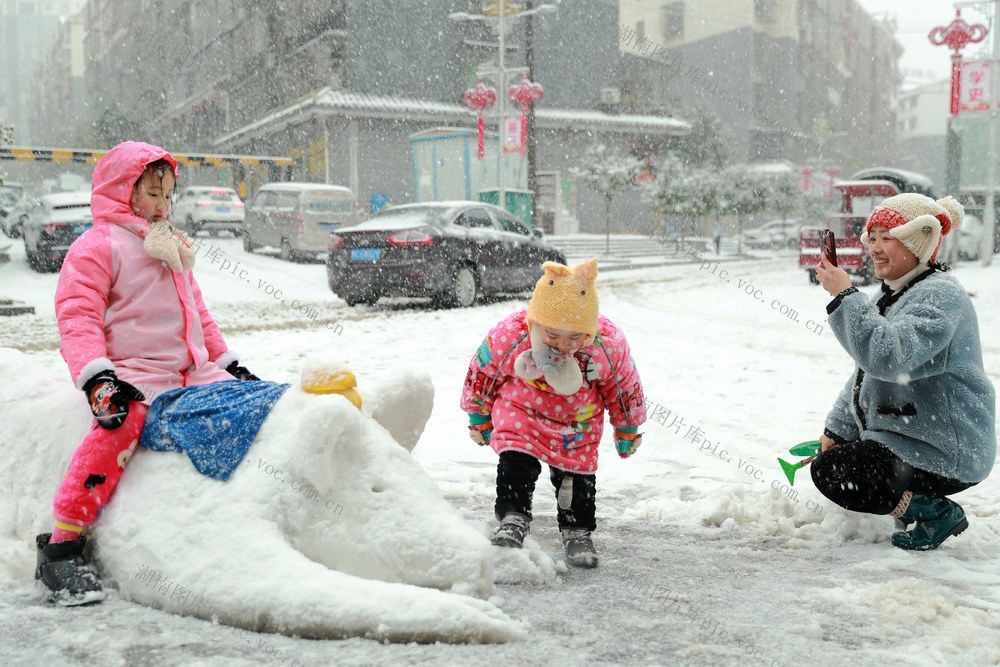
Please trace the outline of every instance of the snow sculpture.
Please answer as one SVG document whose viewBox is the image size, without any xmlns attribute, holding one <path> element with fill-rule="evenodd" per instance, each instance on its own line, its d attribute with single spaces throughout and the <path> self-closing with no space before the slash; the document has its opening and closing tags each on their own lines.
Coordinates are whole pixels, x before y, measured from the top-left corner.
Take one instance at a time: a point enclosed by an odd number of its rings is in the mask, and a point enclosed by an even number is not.
<svg viewBox="0 0 1000 667">
<path fill-rule="evenodd" d="M 391 641 L 502 642 L 523 636 L 521 626 L 483 598 L 493 591 L 492 552 L 487 538 L 459 516 L 419 465 L 376 419 L 381 420 L 411 449 L 429 416 L 434 388 L 426 375 L 412 373 L 393 377 L 390 389 L 361 389 L 367 415 L 339 394 L 313 395 L 294 385 L 278 401 L 238 470 L 226 484 L 198 474 L 185 455 L 138 450 L 93 533 L 96 561 L 107 587 L 117 587 L 122 597 L 176 614 L 191 615 L 247 629 L 316 638 L 362 636 Z M 0 541 L 16 536 L 19 557 L 35 558 L 28 545 L 51 525 L 51 497 L 73 449 L 91 424 L 88 407 L 67 379 L 14 350 L 0 348 L 0 368 L 17 382 L 0 383 L 0 438 L 5 450 L 0 462 Z M 44 419 L 24 419 L 29 414 L 44 414 Z"/>
</svg>

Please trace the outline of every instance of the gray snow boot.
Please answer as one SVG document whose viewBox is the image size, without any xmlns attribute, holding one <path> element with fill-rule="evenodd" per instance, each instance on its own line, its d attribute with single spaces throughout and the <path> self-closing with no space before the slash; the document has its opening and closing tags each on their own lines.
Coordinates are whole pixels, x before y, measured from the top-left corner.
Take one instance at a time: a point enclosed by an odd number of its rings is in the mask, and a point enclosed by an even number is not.
<svg viewBox="0 0 1000 667">
<path fill-rule="evenodd" d="M 508 512 L 500 522 L 494 533 L 491 541 L 493 545 L 498 546 L 517 548 L 522 548 L 524 539 L 529 533 L 531 520 L 527 515 L 515 512 Z"/>
<path fill-rule="evenodd" d="M 596 568 L 598 564 L 598 557 L 591 538 L 591 531 L 580 528 L 560 528 L 566 555 L 567 563 L 576 567 L 589 568 Z"/>
<path fill-rule="evenodd" d="M 900 518 L 905 521 L 916 521 L 915 525 L 911 530 L 895 532 L 890 539 L 893 545 L 906 550 L 929 550 L 937 548 L 950 536 L 960 534 L 969 526 L 968 521 L 961 506 L 945 497 L 934 498 L 914 493 L 907 509 Z"/>
<path fill-rule="evenodd" d="M 52 593 L 52 600 L 61 606 L 76 606 L 102 601 L 105 597 L 100 580 L 83 555 L 86 537 L 50 544 L 51 533 L 46 533 L 36 536 L 37 562 L 35 578 L 43 583 Z"/>
</svg>

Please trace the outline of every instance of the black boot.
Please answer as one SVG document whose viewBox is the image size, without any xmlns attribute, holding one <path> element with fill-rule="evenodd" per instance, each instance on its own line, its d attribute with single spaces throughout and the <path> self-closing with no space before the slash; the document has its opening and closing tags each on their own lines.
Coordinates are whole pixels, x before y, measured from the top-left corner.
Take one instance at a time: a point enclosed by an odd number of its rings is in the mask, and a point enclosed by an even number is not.
<svg viewBox="0 0 1000 667">
<path fill-rule="evenodd" d="M 531 520 L 527 515 L 516 512 L 508 512 L 500 522 L 491 540 L 492 544 L 496 546 L 516 548 L 522 548 L 524 540 L 530 530 L 530 524 Z"/>
<path fill-rule="evenodd" d="M 86 538 L 82 537 L 72 540 L 50 544 L 51 533 L 36 536 L 37 556 L 36 579 L 42 581 L 53 593 L 52 600 L 63 606 L 73 606 L 99 602 L 105 598 L 100 580 L 83 555 Z"/>
<path fill-rule="evenodd" d="M 560 530 L 565 550 L 567 563 L 575 567 L 588 568 L 597 568 L 599 559 L 591 537 L 591 531 L 584 528 L 561 527 Z"/>
</svg>

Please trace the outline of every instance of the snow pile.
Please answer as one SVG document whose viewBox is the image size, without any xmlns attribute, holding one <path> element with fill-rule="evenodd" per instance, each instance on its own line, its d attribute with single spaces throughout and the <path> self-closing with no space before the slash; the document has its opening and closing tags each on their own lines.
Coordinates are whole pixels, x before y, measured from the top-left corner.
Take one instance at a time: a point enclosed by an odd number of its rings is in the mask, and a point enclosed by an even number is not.
<svg viewBox="0 0 1000 667">
<path fill-rule="evenodd" d="M 93 531 L 97 558 L 107 583 L 118 587 L 122 596 L 156 608 L 250 629 L 318 638 L 364 636 L 392 641 L 501 642 L 522 636 L 521 628 L 491 603 L 468 595 L 485 597 L 493 593 L 492 548 L 484 535 L 457 513 L 410 454 L 380 426 L 338 395 L 312 395 L 292 386 L 275 406 L 243 463 L 227 484 L 197 474 L 184 454 L 137 451 L 112 500 Z M 0 514 L 0 553 L 15 561 L 14 576 L 30 576 L 33 554 L 29 546 L 34 535 L 51 527 L 51 498 L 67 459 L 87 428 L 90 416 L 77 390 L 19 353 L 0 349 L 0 366 L 19 380 L 0 387 L 0 438 L 7 450 L 0 466 L 0 489 L 5 508 Z M 429 401 L 413 404 L 411 393 L 434 396 L 427 376 L 392 377 L 395 393 L 372 391 L 373 403 L 392 412 L 419 431 L 427 419 Z M 26 429 L 25 414 L 46 414 Z"/>
<path fill-rule="evenodd" d="M 496 583 L 511 584 L 557 584 L 559 580 L 557 572 L 566 572 L 566 564 L 561 562 L 558 566 L 549 555 L 530 535 L 524 542 L 524 548 L 516 549 L 504 547 L 493 547 L 494 555 L 494 575 Z"/>
<path fill-rule="evenodd" d="M 785 537 L 784 547 L 801 548 L 817 542 L 841 542 L 854 541 L 874 543 L 884 542 L 893 525 L 890 518 L 849 512 L 838 507 L 828 512 L 823 509 L 830 506 L 828 501 L 807 500 L 804 492 L 791 499 L 773 489 L 763 492 L 757 491 L 744 484 L 724 485 L 717 489 L 705 489 L 686 484 L 638 501 L 624 513 L 628 518 L 665 523 L 692 523 L 723 528 L 752 527 L 761 540 Z M 810 489 L 813 495 L 819 496 L 814 489 Z"/>
</svg>

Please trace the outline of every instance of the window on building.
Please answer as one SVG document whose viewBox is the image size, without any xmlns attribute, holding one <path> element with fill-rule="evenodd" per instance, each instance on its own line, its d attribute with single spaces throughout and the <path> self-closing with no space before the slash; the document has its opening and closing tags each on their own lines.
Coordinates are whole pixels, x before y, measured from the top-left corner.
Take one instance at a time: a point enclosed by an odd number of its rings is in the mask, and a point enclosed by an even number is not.
<svg viewBox="0 0 1000 667">
<path fill-rule="evenodd" d="M 645 23 L 644 19 L 636 22 L 636 40 L 640 43 L 644 42 L 646 37 Z"/>
<path fill-rule="evenodd" d="M 777 0 L 754 0 L 754 6 L 755 18 L 758 23 L 765 24 L 774 24 L 777 20 Z"/>
<path fill-rule="evenodd" d="M 908 130 L 913 131 L 916 127 L 917 121 L 916 117 L 915 117 L 908 119 Z"/>
<path fill-rule="evenodd" d="M 667 5 L 662 9 L 661 22 L 663 39 L 670 40 L 680 38 L 684 32 L 685 6 L 683 1 L 677 1 Z"/>
</svg>

